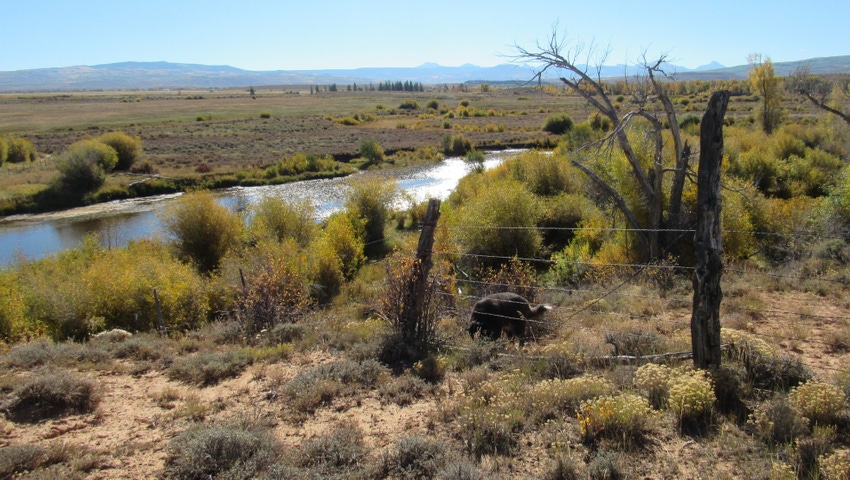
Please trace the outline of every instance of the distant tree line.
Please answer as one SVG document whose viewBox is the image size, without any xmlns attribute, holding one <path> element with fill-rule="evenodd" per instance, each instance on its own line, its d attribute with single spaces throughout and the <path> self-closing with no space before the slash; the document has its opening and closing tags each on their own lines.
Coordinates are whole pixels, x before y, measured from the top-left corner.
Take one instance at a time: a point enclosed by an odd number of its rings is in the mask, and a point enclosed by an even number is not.
<svg viewBox="0 0 850 480">
<path fill-rule="evenodd" d="M 393 81 L 387 81 L 378 83 L 378 91 L 394 91 L 417 92 L 424 92 L 424 88 L 421 82 L 402 81 L 391 82 Z"/>
</svg>

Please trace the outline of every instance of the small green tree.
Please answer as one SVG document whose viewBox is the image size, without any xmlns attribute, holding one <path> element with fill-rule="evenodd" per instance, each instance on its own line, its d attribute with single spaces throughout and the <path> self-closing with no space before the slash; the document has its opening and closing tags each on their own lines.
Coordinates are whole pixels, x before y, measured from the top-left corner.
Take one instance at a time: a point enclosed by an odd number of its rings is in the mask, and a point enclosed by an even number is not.
<svg viewBox="0 0 850 480">
<path fill-rule="evenodd" d="M 470 166 L 473 171 L 479 173 L 484 171 L 484 166 L 485 156 L 483 152 L 479 150 L 473 149 L 468 151 L 464 157 L 464 161 Z"/>
<path fill-rule="evenodd" d="M 364 138 L 360 143 L 359 150 L 360 156 L 367 160 L 366 166 L 371 165 L 376 165 L 382 163 L 384 160 L 384 151 L 380 144 L 375 140 L 371 138 Z"/>
<path fill-rule="evenodd" d="M 281 197 L 268 195 L 264 197 L 252 207 L 253 213 L 249 228 L 253 236 L 257 238 L 269 237 L 279 242 L 289 238 L 294 239 L 301 247 L 305 247 L 312 241 L 316 234 L 317 228 L 315 221 L 315 208 L 309 200 L 305 200 L 293 203 L 289 203 Z"/>
<path fill-rule="evenodd" d="M 357 218 L 364 220 L 365 238 L 365 251 L 367 256 L 374 256 L 384 251 L 384 231 L 392 201 L 397 196 L 397 183 L 381 178 L 363 178 L 352 182 L 352 190 L 346 202 L 346 209 Z"/>
<path fill-rule="evenodd" d="M 140 156 L 142 152 L 142 140 L 138 137 L 133 137 L 123 132 L 116 131 L 106 133 L 98 137 L 96 140 L 110 146 L 117 152 L 118 159 L 115 170 L 129 170 Z"/>
<path fill-rule="evenodd" d="M 748 75 L 750 86 L 753 92 L 762 97 L 759 109 L 759 118 L 763 131 L 768 134 L 772 133 L 781 121 L 782 116 L 781 105 L 781 79 L 775 75 L 773 64 L 769 57 L 763 58 L 761 54 L 750 54 L 747 59 L 751 69 Z"/>
<path fill-rule="evenodd" d="M 115 149 L 103 143 L 93 140 L 84 140 L 72 144 L 66 153 L 61 157 L 57 167 L 60 173 L 58 181 L 62 191 L 74 195 L 80 195 L 94 191 L 101 187 L 105 181 L 107 175 L 114 168 L 118 161 L 118 156 Z"/>
<path fill-rule="evenodd" d="M 15 137 L 10 137 L 8 141 L 7 161 L 11 163 L 22 163 L 35 160 L 37 151 L 33 143 L 25 138 Z"/>
<path fill-rule="evenodd" d="M 543 130 L 553 134 L 560 135 L 569 131 L 573 125 L 573 121 L 569 115 L 565 113 L 548 116 L 544 124 Z"/>
<path fill-rule="evenodd" d="M 174 240 L 179 255 L 185 260 L 193 262 L 201 272 L 208 273 L 217 269 L 222 259 L 229 250 L 238 244 L 242 233 L 242 219 L 217 202 L 214 196 L 209 191 L 197 191 L 184 194 L 162 213 L 162 222 L 167 232 Z"/>
</svg>

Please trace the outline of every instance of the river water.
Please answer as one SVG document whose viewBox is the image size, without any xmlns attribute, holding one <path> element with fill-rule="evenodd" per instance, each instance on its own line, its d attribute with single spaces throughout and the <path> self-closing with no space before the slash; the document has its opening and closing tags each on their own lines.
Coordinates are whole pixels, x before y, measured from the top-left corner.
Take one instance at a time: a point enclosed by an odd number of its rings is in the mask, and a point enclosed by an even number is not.
<svg viewBox="0 0 850 480">
<path fill-rule="evenodd" d="M 112 202 L 47 214 L 12 216 L 0 219 L 0 266 L 8 266 L 18 260 L 38 259 L 77 246 L 86 235 L 97 234 L 104 246 L 122 246 L 131 240 L 149 237 L 166 238 L 157 213 L 180 194 L 175 194 Z M 468 171 L 467 165 L 460 158 L 450 158 L 438 163 L 401 171 L 360 173 L 353 176 L 326 180 L 313 180 L 272 186 L 240 187 L 222 190 L 217 193 L 222 203 L 234 209 L 245 208 L 266 195 L 278 195 L 287 200 L 309 199 L 315 206 L 320 220 L 343 206 L 351 179 L 360 175 L 385 175 L 396 179 L 400 188 L 417 202 L 433 198 L 446 199 L 458 182 Z M 518 149 L 487 153 L 484 168 L 491 168 L 519 152 Z"/>
</svg>

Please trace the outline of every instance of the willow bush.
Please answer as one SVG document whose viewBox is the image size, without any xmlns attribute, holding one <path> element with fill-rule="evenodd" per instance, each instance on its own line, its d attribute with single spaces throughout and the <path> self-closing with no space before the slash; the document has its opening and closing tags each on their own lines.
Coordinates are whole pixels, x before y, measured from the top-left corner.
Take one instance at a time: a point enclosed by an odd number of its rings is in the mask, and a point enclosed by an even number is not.
<svg viewBox="0 0 850 480">
<path fill-rule="evenodd" d="M 176 249 L 180 257 L 194 263 L 201 272 L 208 273 L 216 270 L 228 251 L 238 245 L 242 235 L 243 225 L 241 218 L 217 202 L 213 194 L 207 191 L 196 191 L 185 194 L 171 204 L 160 216 L 165 229 L 172 238 Z"/>
</svg>

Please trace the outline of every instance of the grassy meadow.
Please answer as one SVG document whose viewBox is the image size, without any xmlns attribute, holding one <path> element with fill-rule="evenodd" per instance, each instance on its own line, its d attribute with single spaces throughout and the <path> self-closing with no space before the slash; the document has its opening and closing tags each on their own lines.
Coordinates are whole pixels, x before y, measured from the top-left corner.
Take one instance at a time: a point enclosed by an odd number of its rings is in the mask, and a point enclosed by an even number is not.
<svg viewBox="0 0 850 480">
<path fill-rule="evenodd" d="M 424 290 L 415 341 L 405 336 L 404 307 L 425 204 L 396 205 L 397 186 L 375 178 L 356 182 L 342 211 L 317 224 L 311 206 L 269 196 L 241 214 L 220 206 L 205 189 L 193 189 L 161 215 L 168 239 L 135 241 L 123 248 L 107 248 L 94 237 L 52 258 L 17 263 L 0 271 L 0 363 L 6 367 L 0 378 L 0 478 L 527 478 L 564 479 L 689 478 L 842 479 L 850 473 L 850 304 L 846 298 L 850 271 L 850 129 L 790 94 L 783 97 L 784 121 L 772 135 L 761 133 L 753 115 L 759 99 L 740 89 L 731 99 L 724 132 L 723 217 L 725 266 L 722 309 L 723 366 L 710 371 L 694 370 L 690 361 L 658 355 L 689 351 L 694 247 L 683 239 L 676 253 L 648 263 L 635 235 L 607 198 L 572 162 L 577 146 L 604 139 L 610 133 L 579 97 L 555 88 L 476 88 L 417 92 L 324 92 L 312 95 L 304 88 L 256 88 L 256 100 L 241 90 L 3 95 L 0 99 L 0 134 L 30 139 L 39 153 L 33 162 L 3 164 L 0 187 L 5 202 L 49 188 L 54 163 L 75 143 L 116 129 L 142 141 L 139 163 L 190 186 L 272 181 L 307 173 L 377 169 L 437 159 L 452 148 L 535 147 L 491 170 L 478 171 L 470 154 L 470 172 L 441 206 L 431 274 Z M 530 323 L 525 342 L 471 338 L 466 331 L 472 306 L 482 295 L 508 289 L 553 307 L 540 322 Z M 713 84 L 682 84 L 672 95 L 685 140 L 699 146 L 698 123 Z M 642 201 L 623 155 L 611 148 L 598 153 L 605 177 L 640 214 Z M 645 124 L 637 122 L 627 134 L 647 163 L 654 148 Z M 686 216 L 696 215 L 696 186 L 689 181 L 682 196 Z M 543 130 L 566 111 L 564 134 Z M 119 174 L 109 174 L 100 191 L 120 190 Z M 375 139 L 383 150 L 361 148 L 363 138 Z M 625 112 L 630 108 L 626 96 L 611 95 Z"/>
</svg>

